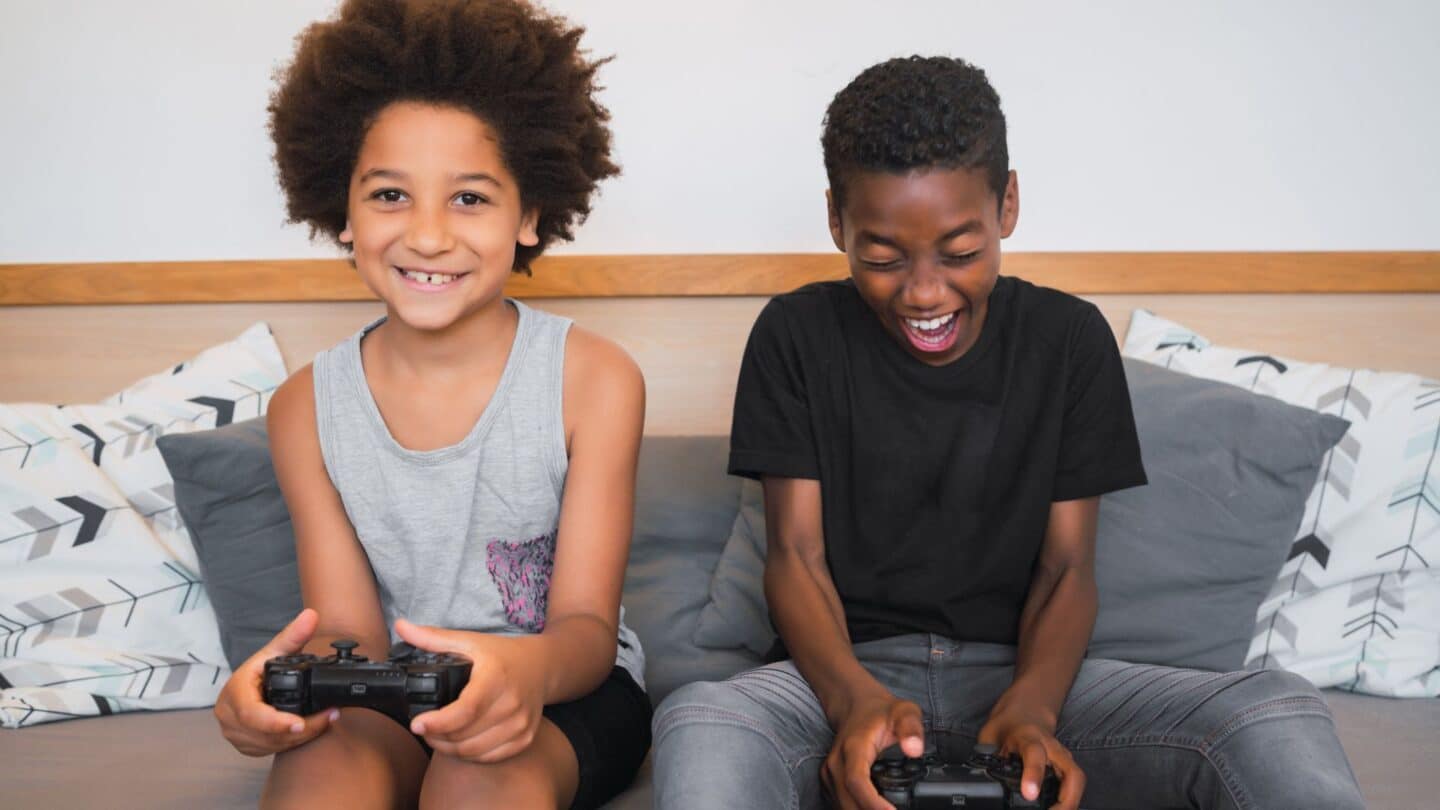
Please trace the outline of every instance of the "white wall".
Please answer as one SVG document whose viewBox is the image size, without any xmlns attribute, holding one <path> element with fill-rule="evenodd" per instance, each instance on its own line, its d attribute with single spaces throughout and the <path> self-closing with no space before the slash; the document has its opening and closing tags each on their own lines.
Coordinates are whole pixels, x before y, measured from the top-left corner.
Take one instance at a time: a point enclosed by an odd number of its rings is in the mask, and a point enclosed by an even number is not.
<svg viewBox="0 0 1440 810">
<path fill-rule="evenodd" d="M 830 249 L 824 228 L 819 123 L 828 98 L 864 66 L 886 57 L 916 52 L 961 55 L 988 69 L 1009 117 L 1012 161 L 1021 176 L 1022 216 L 1011 250 L 1265 250 L 1440 249 L 1440 5 L 1426 0 L 1163 3 L 1141 1 L 1088 3 L 788 0 L 555 0 L 550 7 L 589 27 L 588 46 L 619 57 L 602 71 L 625 175 L 605 185 L 595 213 L 568 251 L 580 253 L 818 251 Z M 330 13 L 335 0 L 126 0 L 0 0 L 0 153 L 6 157 L 0 201 L 0 263 L 330 256 L 284 220 L 263 125 L 271 75 L 306 22 Z"/>
</svg>

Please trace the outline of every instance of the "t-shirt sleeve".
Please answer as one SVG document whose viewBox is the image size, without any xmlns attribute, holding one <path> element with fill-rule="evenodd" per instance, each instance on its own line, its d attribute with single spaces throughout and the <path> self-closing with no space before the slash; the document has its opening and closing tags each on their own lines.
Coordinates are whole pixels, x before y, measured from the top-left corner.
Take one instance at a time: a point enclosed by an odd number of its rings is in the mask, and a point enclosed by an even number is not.
<svg viewBox="0 0 1440 810">
<path fill-rule="evenodd" d="M 1097 308 L 1088 306 L 1071 331 L 1066 379 L 1066 400 L 1052 502 L 1091 497 L 1147 483 L 1123 364 L 1113 333 Z"/>
<path fill-rule="evenodd" d="M 757 479 L 765 475 L 781 477 L 819 479 L 819 469 L 815 452 L 809 404 L 800 356 L 783 302 L 777 299 L 766 305 L 754 325 L 742 358 L 734 405 L 728 470 L 730 474 Z"/>
</svg>

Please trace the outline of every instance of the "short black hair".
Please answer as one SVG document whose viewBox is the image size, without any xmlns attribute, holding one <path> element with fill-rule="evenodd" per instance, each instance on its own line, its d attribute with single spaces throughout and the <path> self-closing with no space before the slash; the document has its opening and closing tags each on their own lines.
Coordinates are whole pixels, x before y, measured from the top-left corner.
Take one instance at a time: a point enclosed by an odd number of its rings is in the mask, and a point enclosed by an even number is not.
<svg viewBox="0 0 1440 810">
<path fill-rule="evenodd" d="M 953 169 L 983 169 L 998 200 L 1003 200 L 1009 173 L 1006 125 L 999 97 L 982 70 L 961 58 L 916 56 L 887 60 L 864 70 L 834 97 L 825 114 L 822 139 L 824 161 L 832 195 L 837 208 L 844 204 L 844 181 L 854 170 L 899 173 L 930 167 Z"/>
<path fill-rule="evenodd" d="M 608 111 L 596 101 L 595 73 L 604 60 L 588 60 L 578 46 L 583 30 L 520 0 L 346 0 L 332 19 L 312 24 L 300 35 L 293 61 L 279 73 L 269 108 L 275 160 L 290 222 L 309 224 L 312 236 L 322 233 L 336 241 L 346 222 L 349 185 L 364 137 L 382 109 L 395 102 L 412 101 L 472 111 L 495 132 L 506 167 L 516 177 L 522 205 L 538 210 L 538 245 L 516 245 L 514 269 L 522 272 L 552 241 L 573 239 L 572 229 L 590 213 L 590 199 L 599 181 L 620 171 L 612 159 Z"/>
</svg>

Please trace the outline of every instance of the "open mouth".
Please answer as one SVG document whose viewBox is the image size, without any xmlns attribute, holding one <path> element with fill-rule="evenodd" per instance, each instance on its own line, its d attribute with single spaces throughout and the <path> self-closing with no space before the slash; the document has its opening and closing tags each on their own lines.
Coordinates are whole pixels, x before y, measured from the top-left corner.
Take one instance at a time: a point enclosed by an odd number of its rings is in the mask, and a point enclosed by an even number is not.
<svg viewBox="0 0 1440 810">
<path fill-rule="evenodd" d="M 959 317 L 959 310 L 931 319 L 899 318 L 902 330 L 913 346 L 920 351 L 930 353 L 946 351 L 953 346 L 958 335 Z"/>
<path fill-rule="evenodd" d="M 426 292 L 435 292 L 444 290 L 454 286 L 470 273 L 451 273 L 403 268 L 397 266 L 393 268 L 406 283 L 409 287 Z"/>
</svg>

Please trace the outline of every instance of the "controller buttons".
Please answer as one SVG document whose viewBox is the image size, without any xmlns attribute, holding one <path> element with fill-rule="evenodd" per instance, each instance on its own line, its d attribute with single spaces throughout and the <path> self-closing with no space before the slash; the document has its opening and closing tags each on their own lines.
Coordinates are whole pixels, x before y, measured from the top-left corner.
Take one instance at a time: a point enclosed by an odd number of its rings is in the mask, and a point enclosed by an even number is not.
<svg viewBox="0 0 1440 810">
<path fill-rule="evenodd" d="M 292 673 L 276 673 L 271 675 L 268 681 L 269 688 L 273 690 L 298 690 L 300 687 L 300 678 L 298 674 Z"/>
<path fill-rule="evenodd" d="M 438 693 L 439 689 L 437 676 L 430 674 L 425 675 L 413 675 L 408 677 L 406 685 L 407 691 L 412 693 L 426 695 L 432 695 Z"/>
</svg>

